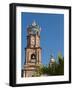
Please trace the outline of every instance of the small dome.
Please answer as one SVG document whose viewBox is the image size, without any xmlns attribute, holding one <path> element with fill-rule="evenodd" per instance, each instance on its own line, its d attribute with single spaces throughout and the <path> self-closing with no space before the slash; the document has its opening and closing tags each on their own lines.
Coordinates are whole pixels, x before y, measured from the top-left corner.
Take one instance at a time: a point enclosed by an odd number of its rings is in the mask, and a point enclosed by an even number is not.
<svg viewBox="0 0 73 90">
<path fill-rule="evenodd" d="M 53 58 L 52 57 L 51 62 L 55 62 L 55 59 Z"/>
<path fill-rule="evenodd" d="M 55 62 L 55 60 L 53 56 L 51 55 L 50 61 L 51 63 Z"/>
</svg>

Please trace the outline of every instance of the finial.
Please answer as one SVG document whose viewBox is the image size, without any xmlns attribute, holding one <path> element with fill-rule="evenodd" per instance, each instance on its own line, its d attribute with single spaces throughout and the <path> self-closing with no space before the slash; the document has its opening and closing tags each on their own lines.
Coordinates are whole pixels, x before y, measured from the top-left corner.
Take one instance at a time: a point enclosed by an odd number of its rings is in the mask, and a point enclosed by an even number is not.
<svg viewBox="0 0 73 90">
<path fill-rule="evenodd" d="M 36 24 L 35 19 L 32 24 L 32 26 L 35 26 Z"/>
<path fill-rule="evenodd" d="M 55 60 L 52 54 L 51 55 L 50 61 L 51 63 L 55 62 Z"/>
<path fill-rule="evenodd" d="M 53 54 L 49 55 L 52 57 L 50 58 L 53 58 Z"/>
</svg>

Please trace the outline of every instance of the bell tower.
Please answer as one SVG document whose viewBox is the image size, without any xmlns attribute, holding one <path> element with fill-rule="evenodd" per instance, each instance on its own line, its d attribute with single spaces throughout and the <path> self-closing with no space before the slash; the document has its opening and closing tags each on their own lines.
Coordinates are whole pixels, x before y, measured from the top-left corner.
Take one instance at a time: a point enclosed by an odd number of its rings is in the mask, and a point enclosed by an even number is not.
<svg viewBox="0 0 73 90">
<path fill-rule="evenodd" d="M 23 73 L 23 77 L 32 77 L 32 76 L 36 71 L 41 64 L 41 53 L 40 40 L 40 33 L 41 29 L 40 29 L 39 25 L 37 25 L 35 21 L 32 23 L 32 24 L 27 27 L 27 45 L 25 49 L 25 60 Z"/>
</svg>

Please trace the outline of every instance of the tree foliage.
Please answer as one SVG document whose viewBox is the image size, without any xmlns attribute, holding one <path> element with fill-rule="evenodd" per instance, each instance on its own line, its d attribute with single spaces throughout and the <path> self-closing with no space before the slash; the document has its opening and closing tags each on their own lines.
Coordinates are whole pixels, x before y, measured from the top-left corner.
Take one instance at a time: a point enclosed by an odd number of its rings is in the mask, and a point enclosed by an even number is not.
<svg viewBox="0 0 73 90">
<path fill-rule="evenodd" d="M 51 76 L 60 75 L 64 75 L 64 56 L 63 58 L 60 52 L 58 55 L 58 61 L 57 59 L 54 63 L 53 62 L 51 66 L 50 64 L 48 65 L 44 65 L 40 66 L 33 76 L 39 76 L 44 75 Z"/>
</svg>

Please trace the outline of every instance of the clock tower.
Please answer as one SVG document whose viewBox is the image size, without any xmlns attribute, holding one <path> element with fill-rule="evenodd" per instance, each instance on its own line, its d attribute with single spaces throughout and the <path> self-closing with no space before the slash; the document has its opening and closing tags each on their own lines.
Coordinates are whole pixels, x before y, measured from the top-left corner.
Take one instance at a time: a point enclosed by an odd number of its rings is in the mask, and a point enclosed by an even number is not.
<svg viewBox="0 0 73 90">
<path fill-rule="evenodd" d="M 23 72 L 23 77 L 32 77 L 35 72 L 36 72 L 38 68 L 41 64 L 41 53 L 40 40 L 40 35 L 41 27 L 40 29 L 39 25 L 37 25 L 35 21 L 33 23 L 27 27 L 27 45 L 25 49 L 25 60 Z"/>
</svg>

